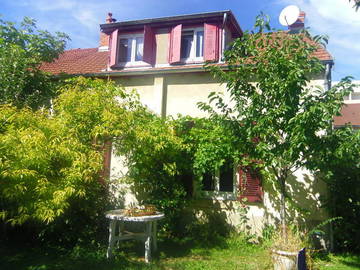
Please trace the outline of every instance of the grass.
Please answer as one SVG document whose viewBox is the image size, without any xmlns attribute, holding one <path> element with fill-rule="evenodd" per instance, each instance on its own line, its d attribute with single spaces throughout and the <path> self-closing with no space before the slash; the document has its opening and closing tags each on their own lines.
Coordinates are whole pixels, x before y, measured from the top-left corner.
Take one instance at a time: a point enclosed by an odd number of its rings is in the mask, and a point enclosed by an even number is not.
<svg viewBox="0 0 360 270">
<path fill-rule="evenodd" d="M 141 243 L 131 241 L 122 243 L 120 247 L 115 251 L 115 258 L 112 260 L 107 260 L 105 256 L 107 246 L 94 243 L 84 246 L 77 246 L 69 251 L 63 248 L 37 247 L 29 245 L 18 245 L 8 246 L 2 245 L 0 248 L 0 269 L 5 270 L 9 269 L 24 270 L 89 270 L 93 269 L 106 270 L 125 269 L 181 270 L 185 269 L 194 270 L 206 269 L 213 270 L 240 269 L 249 270 L 262 269 L 260 270 L 273 269 L 268 251 L 260 245 L 248 243 L 244 237 L 238 235 L 226 239 L 222 238 L 217 239 L 214 243 L 205 243 L 190 241 L 181 241 L 167 240 L 159 241 L 159 252 L 154 256 L 153 261 L 149 264 L 145 263 L 143 257 L 144 248 Z M 316 260 L 315 264 L 318 270 L 328 269 L 349 270 L 360 269 L 360 256 L 346 254 L 337 256 L 331 255 L 325 256 Z"/>
<path fill-rule="evenodd" d="M 342 254 L 334 255 L 330 254 L 320 259 L 315 260 L 315 266 L 320 270 L 351 270 L 360 269 L 360 256 L 358 255 L 346 254 Z"/>
</svg>

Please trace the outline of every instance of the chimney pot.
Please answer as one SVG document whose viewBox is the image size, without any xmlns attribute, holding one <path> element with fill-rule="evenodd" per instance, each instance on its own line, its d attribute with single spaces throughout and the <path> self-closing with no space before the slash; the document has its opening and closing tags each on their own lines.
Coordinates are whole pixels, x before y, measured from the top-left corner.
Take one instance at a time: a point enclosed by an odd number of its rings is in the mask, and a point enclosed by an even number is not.
<svg viewBox="0 0 360 270">
<path fill-rule="evenodd" d="M 304 21 L 305 23 L 305 19 L 306 13 L 303 11 L 301 11 L 297 20 L 292 24 L 288 26 L 288 29 L 292 32 L 297 32 L 304 28 L 305 26 Z"/>
<path fill-rule="evenodd" d="M 112 15 L 114 15 L 110 12 L 109 12 L 106 19 L 106 23 L 111 23 L 116 22 L 116 19 L 112 18 Z"/>
</svg>

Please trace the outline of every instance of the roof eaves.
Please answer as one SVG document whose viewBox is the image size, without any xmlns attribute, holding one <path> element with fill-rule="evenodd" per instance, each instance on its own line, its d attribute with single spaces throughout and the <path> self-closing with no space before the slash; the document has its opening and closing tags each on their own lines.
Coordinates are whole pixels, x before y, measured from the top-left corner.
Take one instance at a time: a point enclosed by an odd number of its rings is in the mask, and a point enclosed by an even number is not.
<svg viewBox="0 0 360 270">
<path fill-rule="evenodd" d="M 146 19 L 119 22 L 111 23 L 100 24 L 100 28 L 103 30 L 123 26 L 127 26 L 138 25 L 154 23 L 168 22 L 185 20 L 198 19 L 208 18 L 212 17 L 221 16 L 225 13 L 231 14 L 233 16 L 232 12 L 230 10 L 227 10 L 223 11 L 209 12 L 203 13 L 189 14 L 163 17 Z"/>
</svg>

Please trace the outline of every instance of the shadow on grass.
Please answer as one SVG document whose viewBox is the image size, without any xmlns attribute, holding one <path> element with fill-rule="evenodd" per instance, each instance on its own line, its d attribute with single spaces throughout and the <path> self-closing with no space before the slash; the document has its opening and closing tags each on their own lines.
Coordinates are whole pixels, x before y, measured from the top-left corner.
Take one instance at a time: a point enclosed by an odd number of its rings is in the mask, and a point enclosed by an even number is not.
<svg viewBox="0 0 360 270">
<path fill-rule="evenodd" d="M 67 249 L 66 248 L 37 246 L 22 243 L 2 244 L 0 248 L 0 269 L 5 270 L 9 269 L 24 270 L 81 270 L 100 269 L 98 270 L 125 269 L 166 269 L 161 264 L 162 259 L 169 259 L 180 258 L 188 256 L 193 248 L 201 248 L 201 252 L 200 256 L 209 256 L 206 246 L 212 247 L 216 246 L 221 247 L 225 247 L 225 239 L 219 237 L 210 243 L 202 243 L 197 239 L 159 239 L 159 251 L 151 255 L 153 259 L 151 264 L 144 263 L 144 243 L 137 241 L 127 241 L 121 242 L 114 252 L 114 258 L 109 261 L 106 257 L 106 252 L 107 246 L 104 244 L 92 244 L 77 246 Z"/>
</svg>

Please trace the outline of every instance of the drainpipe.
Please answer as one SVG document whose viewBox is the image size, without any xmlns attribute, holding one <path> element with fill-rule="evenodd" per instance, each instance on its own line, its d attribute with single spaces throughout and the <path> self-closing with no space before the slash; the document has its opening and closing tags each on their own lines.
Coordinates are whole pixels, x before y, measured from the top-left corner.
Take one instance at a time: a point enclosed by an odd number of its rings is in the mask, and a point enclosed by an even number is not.
<svg viewBox="0 0 360 270">
<path fill-rule="evenodd" d="M 227 22 L 228 16 L 229 15 L 225 12 L 223 16 L 222 28 L 221 35 L 221 46 L 219 46 L 219 51 L 220 49 L 219 56 L 219 63 L 225 62 L 223 60 L 224 56 L 225 46 L 225 27 Z"/>
<path fill-rule="evenodd" d="M 324 88 L 326 92 L 327 91 L 331 88 L 332 84 L 331 72 L 332 66 L 334 64 L 330 63 L 326 63 L 325 68 L 324 84 Z"/>
</svg>

